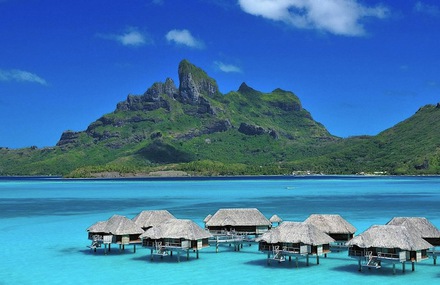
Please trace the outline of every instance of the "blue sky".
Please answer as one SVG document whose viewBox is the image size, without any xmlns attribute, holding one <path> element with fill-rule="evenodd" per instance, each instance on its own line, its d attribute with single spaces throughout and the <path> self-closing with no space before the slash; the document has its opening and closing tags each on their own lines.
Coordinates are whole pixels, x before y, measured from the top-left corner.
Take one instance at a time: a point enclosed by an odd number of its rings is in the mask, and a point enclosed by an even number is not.
<svg viewBox="0 0 440 285">
<path fill-rule="evenodd" d="M 309 0 L 148 0 L 114 1 L 4 0 L 0 1 L 0 146 L 13 148 L 54 146 L 64 130 L 81 131 L 101 116 L 114 110 L 117 103 L 124 100 L 128 94 L 141 94 L 154 83 L 170 77 L 178 84 L 177 67 L 181 59 L 187 59 L 216 79 L 222 93 L 237 90 L 242 81 L 260 91 L 269 92 L 277 88 L 293 91 L 300 99 L 304 107 L 333 134 L 342 137 L 357 135 L 374 135 L 413 115 L 422 105 L 440 103 L 440 2 L 432 0 L 411 1 Z"/>
</svg>

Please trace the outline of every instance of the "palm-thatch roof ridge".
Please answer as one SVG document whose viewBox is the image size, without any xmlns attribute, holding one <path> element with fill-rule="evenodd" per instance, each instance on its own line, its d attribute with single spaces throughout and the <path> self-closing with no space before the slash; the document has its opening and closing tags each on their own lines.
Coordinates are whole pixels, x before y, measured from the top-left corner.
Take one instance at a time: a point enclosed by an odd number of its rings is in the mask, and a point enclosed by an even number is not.
<svg viewBox="0 0 440 285">
<path fill-rule="evenodd" d="M 230 209 L 220 209 L 210 218 L 206 224 L 208 226 L 271 226 L 271 222 L 256 208 L 234 208 Z"/>
<path fill-rule="evenodd" d="M 379 248 L 398 248 L 405 250 L 413 251 L 427 249 L 432 247 L 432 245 L 426 241 L 417 234 L 411 233 L 405 226 L 385 225 L 373 225 L 364 232 L 350 240 L 346 245 L 351 246 L 357 246 L 361 248 L 368 248 L 372 247 Z"/>
<path fill-rule="evenodd" d="M 103 233 L 105 232 L 105 228 L 107 224 L 107 221 L 99 221 L 89 227 L 87 229 L 88 232 L 97 233 Z"/>
<path fill-rule="evenodd" d="M 211 219 L 212 215 L 210 214 L 208 214 L 203 221 L 205 224 Z"/>
<path fill-rule="evenodd" d="M 99 232 L 111 234 L 116 235 L 128 235 L 141 234 L 144 232 L 142 228 L 138 226 L 131 220 L 124 216 L 118 215 L 114 215 L 106 221 L 101 221 L 96 223 L 88 228 L 87 231 L 92 232 Z"/>
<path fill-rule="evenodd" d="M 195 240 L 204 239 L 212 237 L 210 233 L 206 231 L 194 222 L 190 220 L 184 219 L 170 219 L 161 224 L 146 230 L 140 237 L 142 238 L 157 239 L 167 238 L 178 239 Z"/>
<path fill-rule="evenodd" d="M 170 219 L 175 219 L 175 218 L 169 211 L 165 210 L 146 210 L 141 212 L 132 219 L 132 221 L 136 223 L 139 226 L 143 228 L 148 228 L 150 227 L 159 225 L 164 222 Z"/>
<path fill-rule="evenodd" d="M 281 223 L 283 220 L 277 215 L 275 214 L 268 220 L 272 223 Z"/>
<path fill-rule="evenodd" d="M 426 238 L 440 238 L 440 232 L 427 218 L 423 217 L 395 217 L 389 221 L 386 225 L 400 225 L 404 226 L 411 232 L 415 233 L 419 233 L 421 237 Z"/>
<path fill-rule="evenodd" d="M 330 236 L 320 230 L 315 226 L 311 224 L 302 222 L 295 222 L 285 221 L 277 227 L 273 228 L 255 240 L 258 242 L 263 241 L 271 244 L 282 243 L 302 243 L 310 245 L 319 245 L 328 244 L 335 241 Z"/>
<path fill-rule="evenodd" d="M 353 234 L 356 232 L 356 228 L 351 224 L 339 215 L 337 214 L 311 214 L 305 221 L 306 223 L 310 223 L 316 226 L 322 231 L 326 233 Z"/>
</svg>

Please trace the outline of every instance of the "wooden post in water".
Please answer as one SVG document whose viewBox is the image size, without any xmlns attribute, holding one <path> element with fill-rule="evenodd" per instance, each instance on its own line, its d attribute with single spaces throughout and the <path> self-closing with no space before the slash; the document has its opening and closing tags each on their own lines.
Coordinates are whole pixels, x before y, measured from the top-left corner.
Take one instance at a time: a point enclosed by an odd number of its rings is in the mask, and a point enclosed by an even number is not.
<svg viewBox="0 0 440 285">
<path fill-rule="evenodd" d="M 358 262 L 358 271 L 361 272 L 362 271 L 361 260 L 359 257 Z"/>
<path fill-rule="evenodd" d="M 298 256 L 296 256 L 296 268 L 298 268 Z"/>
<path fill-rule="evenodd" d="M 189 260 L 189 250 L 187 248 L 187 260 Z"/>
<path fill-rule="evenodd" d="M 134 244 L 134 253 L 136 253 L 136 244 Z"/>
<path fill-rule="evenodd" d="M 412 271 L 415 271 L 415 263 L 416 262 L 412 261 Z"/>
<path fill-rule="evenodd" d="M 405 262 L 402 262 L 402 272 L 405 273 Z"/>
<path fill-rule="evenodd" d="M 150 260 L 153 261 L 153 248 L 151 248 L 151 251 Z"/>
<path fill-rule="evenodd" d="M 307 253 L 306 258 L 306 265 L 309 266 L 309 256 Z"/>
<path fill-rule="evenodd" d="M 197 248 L 196 253 L 196 258 L 199 259 L 199 250 Z"/>
<path fill-rule="evenodd" d="M 319 255 L 315 256 L 317 257 L 317 263 L 319 266 Z"/>
<path fill-rule="evenodd" d="M 397 274 L 396 273 L 395 263 L 393 261 L 393 275 Z"/>
</svg>

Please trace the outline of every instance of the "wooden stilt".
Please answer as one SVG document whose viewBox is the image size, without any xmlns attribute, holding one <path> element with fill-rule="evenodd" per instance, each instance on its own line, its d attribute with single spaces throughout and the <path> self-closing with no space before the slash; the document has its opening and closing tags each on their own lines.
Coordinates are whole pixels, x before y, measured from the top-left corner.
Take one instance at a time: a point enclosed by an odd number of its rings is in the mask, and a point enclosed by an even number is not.
<svg viewBox="0 0 440 285">
<path fill-rule="evenodd" d="M 412 271 L 415 271 L 415 263 L 416 262 L 412 261 Z"/>
<path fill-rule="evenodd" d="M 151 248 L 151 253 L 150 260 L 153 261 L 153 248 Z"/>
<path fill-rule="evenodd" d="M 199 250 L 197 248 L 196 253 L 196 258 L 199 259 Z"/>
<path fill-rule="evenodd" d="M 136 252 L 136 244 L 134 244 L 134 248 L 133 249 L 135 254 Z"/>
<path fill-rule="evenodd" d="M 362 271 L 361 260 L 362 259 L 358 259 L 358 271 L 361 272 Z"/>
<path fill-rule="evenodd" d="M 402 262 L 402 272 L 405 273 L 405 262 Z"/>
<path fill-rule="evenodd" d="M 107 252 L 107 244 L 104 244 L 105 252 L 104 252 L 106 256 Z"/>
<path fill-rule="evenodd" d="M 171 251 L 170 254 L 171 258 L 173 255 L 173 251 Z"/>
<path fill-rule="evenodd" d="M 296 268 L 298 268 L 298 257 L 296 255 Z"/>
<path fill-rule="evenodd" d="M 178 251 L 178 261 L 180 264 L 180 251 Z"/>
<path fill-rule="evenodd" d="M 187 250 L 187 260 L 189 260 L 189 250 Z"/>
<path fill-rule="evenodd" d="M 435 253 L 433 255 L 433 264 L 436 265 L 437 261 L 436 263 L 437 257 Z"/>
<path fill-rule="evenodd" d="M 111 244 L 109 242 L 108 247 L 108 252 L 112 251 L 111 250 Z"/>
<path fill-rule="evenodd" d="M 306 258 L 306 265 L 309 266 L 309 256 L 307 253 Z"/>
<path fill-rule="evenodd" d="M 289 262 L 291 262 L 291 256 L 289 256 Z"/>
<path fill-rule="evenodd" d="M 397 274 L 396 273 L 395 263 L 393 263 L 393 275 Z"/>
<path fill-rule="evenodd" d="M 316 256 L 317 260 L 317 265 L 321 264 L 319 262 L 319 255 Z"/>
</svg>

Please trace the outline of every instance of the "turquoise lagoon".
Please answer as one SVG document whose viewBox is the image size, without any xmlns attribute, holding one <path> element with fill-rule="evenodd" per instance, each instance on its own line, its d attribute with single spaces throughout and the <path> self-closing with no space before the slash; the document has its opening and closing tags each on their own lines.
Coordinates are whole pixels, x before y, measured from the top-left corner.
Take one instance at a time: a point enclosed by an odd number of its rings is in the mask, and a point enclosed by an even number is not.
<svg viewBox="0 0 440 285">
<path fill-rule="evenodd" d="M 105 255 L 102 249 L 93 254 L 86 246 L 91 243 L 87 238 L 86 228 L 97 221 L 107 219 L 114 214 L 121 214 L 131 218 L 141 211 L 149 209 L 167 209 L 178 218 L 192 219 L 203 227 L 203 219 L 220 208 L 255 207 L 268 217 L 277 214 L 284 220 L 302 221 L 313 213 L 340 214 L 358 229 L 357 235 L 373 224 L 384 224 L 395 216 L 426 216 L 435 226 L 440 227 L 440 177 L 319 177 L 245 178 L 241 179 L 149 180 L 75 180 L 53 179 L 18 179 L 0 178 L 0 239 L 1 243 L 0 274 L 0 284 L 282 284 L 340 284 L 346 282 L 353 284 L 437 284 L 440 280 L 440 264 L 435 266 L 431 259 L 417 264 L 414 272 L 408 270 L 403 274 L 400 265 L 396 266 L 397 274 L 393 276 L 392 265 L 386 265 L 382 269 L 357 271 L 357 262 L 347 256 L 347 252 L 330 253 L 327 258 L 321 258 L 319 266 L 312 257 L 309 267 L 301 260 L 297 269 L 294 262 L 273 263 L 268 267 L 265 254 L 258 252 L 256 245 L 246 246 L 239 252 L 234 252 L 232 247 L 221 247 L 218 254 L 213 247 L 202 250 L 198 260 L 192 254 L 189 261 L 184 258 L 178 264 L 176 256 L 150 261 L 148 249 L 138 247 L 135 254 L 130 246 L 121 252 L 113 245 L 111 254 Z"/>
</svg>

